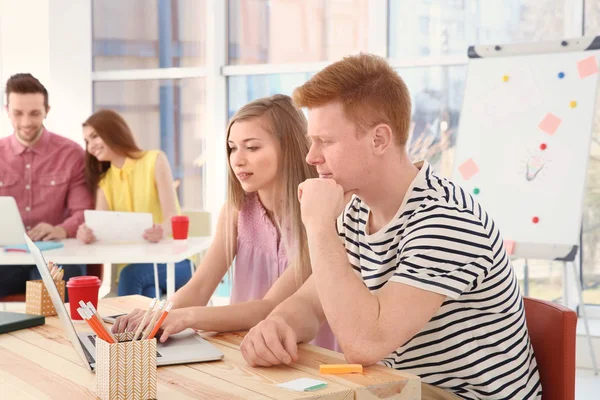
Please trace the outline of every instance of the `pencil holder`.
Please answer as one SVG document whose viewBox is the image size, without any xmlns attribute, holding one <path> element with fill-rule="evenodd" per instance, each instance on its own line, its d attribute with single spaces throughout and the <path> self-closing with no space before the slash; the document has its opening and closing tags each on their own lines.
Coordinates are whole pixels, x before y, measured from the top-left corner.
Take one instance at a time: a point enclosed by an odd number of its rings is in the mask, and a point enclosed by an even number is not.
<svg viewBox="0 0 600 400">
<path fill-rule="evenodd" d="M 57 314 L 56 310 L 53 304 L 45 285 L 42 280 L 26 281 L 26 313 L 30 314 L 48 316 L 53 316 Z M 65 280 L 54 281 L 63 303 L 65 298 Z"/>
<path fill-rule="evenodd" d="M 156 345 L 156 339 L 131 341 L 134 333 L 130 333 L 114 334 L 119 343 L 108 343 L 98 337 L 96 339 L 96 393 L 99 398 L 105 400 L 128 399 L 136 399 L 143 400 L 157 398 L 157 371 L 156 360 L 157 356 Z"/>
</svg>

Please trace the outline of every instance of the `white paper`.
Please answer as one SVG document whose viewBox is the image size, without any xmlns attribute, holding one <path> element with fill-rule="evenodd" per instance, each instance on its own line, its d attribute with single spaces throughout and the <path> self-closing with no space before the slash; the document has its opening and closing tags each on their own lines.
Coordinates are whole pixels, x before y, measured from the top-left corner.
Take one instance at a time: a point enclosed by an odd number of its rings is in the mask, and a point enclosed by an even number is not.
<svg viewBox="0 0 600 400">
<path fill-rule="evenodd" d="M 306 390 L 315 386 L 320 385 L 327 384 L 327 382 L 309 378 L 301 378 L 282 383 L 276 386 L 295 391 L 302 392 L 306 391 Z"/>
<path fill-rule="evenodd" d="M 92 230 L 94 235 L 98 242 L 103 243 L 117 244 L 134 243 L 144 243 L 143 235 L 145 230 L 153 226 L 152 214 L 148 213 L 142 213 L 110 211 L 84 210 L 85 224 Z"/>
</svg>

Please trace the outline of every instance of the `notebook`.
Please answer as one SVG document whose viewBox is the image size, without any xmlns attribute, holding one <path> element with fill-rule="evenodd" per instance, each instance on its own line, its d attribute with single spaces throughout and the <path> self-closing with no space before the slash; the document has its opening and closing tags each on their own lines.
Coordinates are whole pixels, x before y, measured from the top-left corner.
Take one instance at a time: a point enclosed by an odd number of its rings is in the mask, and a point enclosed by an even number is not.
<svg viewBox="0 0 600 400">
<path fill-rule="evenodd" d="M 0 334 L 7 333 L 9 332 L 32 327 L 45 324 L 45 317 L 43 316 L 24 314 L 20 313 L 8 312 L 0 312 Z"/>
<path fill-rule="evenodd" d="M 64 247 L 64 244 L 59 242 L 45 241 L 47 242 L 40 241 L 34 242 L 38 248 L 42 251 L 56 249 Z M 15 245 L 3 247 L 5 252 L 18 252 L 29 253 L 29 249 L 27 244 L 18 244 L 20 245 Z"/>
</svg>

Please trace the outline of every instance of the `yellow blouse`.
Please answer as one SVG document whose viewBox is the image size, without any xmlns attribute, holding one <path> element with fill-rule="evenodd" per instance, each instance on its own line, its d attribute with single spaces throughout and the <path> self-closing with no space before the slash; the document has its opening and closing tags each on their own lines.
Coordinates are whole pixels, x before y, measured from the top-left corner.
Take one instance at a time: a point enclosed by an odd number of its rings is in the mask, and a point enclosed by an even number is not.
<svg viewBox="0 0 600 400">
<path fill-rule="evenodd" d="M 152 213 L 154 224 L 161 224 L 164 219 L 160 203 L 155 176 L 156 162 L 160 151 L 156 150 L 145 151 L 141 157 L 137 159 L 127 158 L 122 167 L 118 168 L 112 164 L 98 184 L 105 196 L 110 211 L 135 212 Z M 126 264 L 118 264 L 118 276 Z M 176 198 L 177 214 L 180 214 L 180 205 Z"/>
<path fill-rule="evenodd" d="M 109 210 L 114 211 L 152 213 L 154 224 L 162 224 L 164 219 L 158 194 L 155 177 L 156 162 L 160 151 L 157 150 L 145 151 L 141 158 L 135 159 L 127 158 L 123 166 L 119 169 L 113 165 L 109 168 L 99 183 L 108 203 Z M 180 214 L 180 208 L 178 200 L 177 203 L 177 213 Z"/>
</svg>

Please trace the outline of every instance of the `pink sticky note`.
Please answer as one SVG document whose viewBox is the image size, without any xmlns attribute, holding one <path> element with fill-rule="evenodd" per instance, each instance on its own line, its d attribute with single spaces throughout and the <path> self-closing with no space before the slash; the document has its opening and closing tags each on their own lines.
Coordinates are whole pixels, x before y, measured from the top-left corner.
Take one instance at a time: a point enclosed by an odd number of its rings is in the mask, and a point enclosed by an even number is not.
<svg viewBox="0 0 600 400">
<path fill-rule="evenodd" d="M 562 121 L 560 118 L 551 113 L 548 113 L 543 119 L 540 123 L 538 127 L 543 131 L 550 135 L 552 135 L 555 133 Z"/>
<path fill-rule="evenodd" d="M 514 247 L 515 243 L 514 240 L 504 240 L 504 246 L 508 255 L 512 255 L 514 251 Z"/>
<path fill-rule="evenodd" d="M 577 65 L 580 77 L 581 78 L 585 78 L 594 74 L 598 73 L 599 70 L 595 56 L 591 56 L 578 62 Z"/>
<path fill-rule="evenodd" d="M 459 171 L 463 178 L 463 179 L 468 180 L 478 173 L 479 169 L 477 165 L 473 160 L 474 159 L 470 158 L 469 159 L 458 167 Z"/>
</svg>

